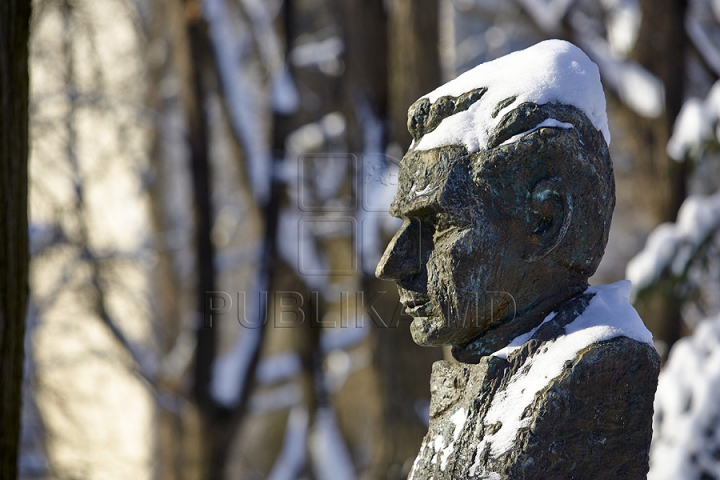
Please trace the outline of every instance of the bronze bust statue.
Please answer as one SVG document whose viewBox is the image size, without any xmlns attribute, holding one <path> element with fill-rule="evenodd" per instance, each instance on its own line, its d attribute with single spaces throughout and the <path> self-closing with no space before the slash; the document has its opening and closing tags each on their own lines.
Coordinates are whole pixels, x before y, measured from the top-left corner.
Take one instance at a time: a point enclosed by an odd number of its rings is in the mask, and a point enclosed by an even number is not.
<svg viewBox="0 0 720 480">
<path fill-rule="evenodd" d="M 429 429 L 409 477 L 413 479 L 646 478 L 653 402 L 660 362 L 649 332 L 628 302 L 629 282 L 590 288 L 587 283 L 603 256 L 615 201 L 604 98 L 597 68 L 575 45 L 553 39 L 481 65 L 418 100 L 409 110 L 408 128 L 415 139 L 400 165 L 399 187 L 389 213 L 404 220 L 377 267 L 377 277 L 397 282 L 402 302 L 413 319 L 410 330 L 416 343 L 427 346 L 451 345 L 455 362 L 437 362 L 433 368 Z"/>
</svg>

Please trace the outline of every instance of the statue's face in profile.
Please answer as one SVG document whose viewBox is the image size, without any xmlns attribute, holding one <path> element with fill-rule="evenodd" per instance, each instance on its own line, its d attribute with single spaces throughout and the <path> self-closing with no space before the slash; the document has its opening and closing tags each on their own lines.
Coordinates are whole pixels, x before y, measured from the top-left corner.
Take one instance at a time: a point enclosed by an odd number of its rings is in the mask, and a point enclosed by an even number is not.
<svg viewBox="0 0 720 480">
<path fill-rule="evenodd" d="M 470 158 L 464 150 L 439 149 L 422 152 L 409 151 L 401 163 L 398 192 L 391 207 L 391 214 L 402 219 L 403 224 L 390 243 L 377 268 L 378 277 L 397 282 L 401 301 L 413 319 L 411 330 L 415 342 L 421 345 L 461 345 L 486 331 L 493 323 L 505 321 L 512 312 L 512 296 L 506 292 L 518 270 L 505 268 L 513 260 L 510 245 L 511 220 L 483 180 L 476 175 L 474 183 L 469 170 Z"/>
</svg>

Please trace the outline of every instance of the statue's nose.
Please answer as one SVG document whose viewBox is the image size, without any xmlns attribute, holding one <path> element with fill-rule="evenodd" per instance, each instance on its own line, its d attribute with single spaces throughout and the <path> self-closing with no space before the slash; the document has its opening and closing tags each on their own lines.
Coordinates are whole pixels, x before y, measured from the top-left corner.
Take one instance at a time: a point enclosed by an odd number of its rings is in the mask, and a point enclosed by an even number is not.
<svg viewBox="0 0 720 480">
<path fill-rule="evenodd" d="M 394 236 L 390 242 L 376 268 L 376 276 L 381 279 L 399 282 L 406 278 L 416 275 L 422 271 L 421 251 L 421 232 L 419 221 L 406 220 L 403 225 Z"/>
</svg>

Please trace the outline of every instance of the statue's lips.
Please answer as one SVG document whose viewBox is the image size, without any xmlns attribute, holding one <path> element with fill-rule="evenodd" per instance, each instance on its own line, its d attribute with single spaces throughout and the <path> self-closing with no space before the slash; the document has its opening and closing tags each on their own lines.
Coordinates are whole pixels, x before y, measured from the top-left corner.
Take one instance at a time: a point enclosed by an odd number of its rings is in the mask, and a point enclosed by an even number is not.
<svg viewBox="0 0 720 480">
<path fill-rule="evenodd" d="M 421 294 L 416 292 L 402 291 L 400 300 L 408 314 L 414 317 L 428 317 L 431 313 L 431 306 L 427 294 Z"/>
<path fill-rule="evenodd" d="M 431 309 L 429 304 L 425 304 L 421 305 L 411 306 L 406 305 L 405 308 L 408 314 L 414 317 L 426 317 L 430 316 Z"/>
</svg>

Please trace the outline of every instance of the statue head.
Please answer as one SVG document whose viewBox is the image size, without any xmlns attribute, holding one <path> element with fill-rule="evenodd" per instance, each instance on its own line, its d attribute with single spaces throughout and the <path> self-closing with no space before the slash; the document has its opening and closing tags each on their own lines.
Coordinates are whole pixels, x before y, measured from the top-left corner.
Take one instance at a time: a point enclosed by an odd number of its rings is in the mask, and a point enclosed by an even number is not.
<svg viewBox="0 0 720 480">
<path fill-rule="evenodd" d="M 377 268 L 377 277 L 398 282 L 402 304 L 414 318 L 411 329 L 414 340 L 420 345 L 451 345 L 461 348 L 473 342 L 484 355 L 504 346 L 515 336 L 536 326 L 559 304 L 583 292 L 603 256 L 614 206 L 614 181 L 609 153 L 605 103 L 596 66 L 575 46 L 556 39 L 479 66 L 417 101 L 409 110 L 408 127 L 415 140 L 401 162 L 398 191 L 389 211 L 404 222 L 389 244 Z"/>
</svg>

